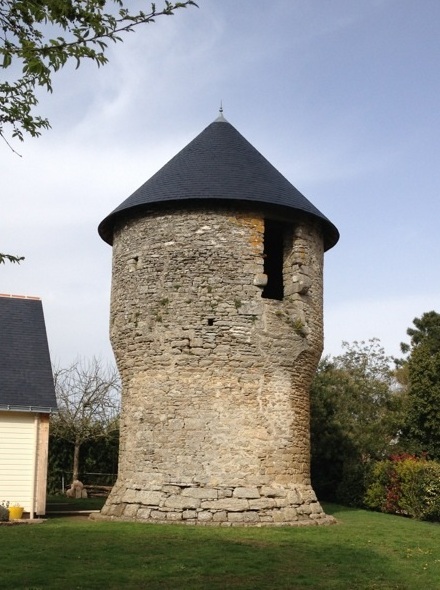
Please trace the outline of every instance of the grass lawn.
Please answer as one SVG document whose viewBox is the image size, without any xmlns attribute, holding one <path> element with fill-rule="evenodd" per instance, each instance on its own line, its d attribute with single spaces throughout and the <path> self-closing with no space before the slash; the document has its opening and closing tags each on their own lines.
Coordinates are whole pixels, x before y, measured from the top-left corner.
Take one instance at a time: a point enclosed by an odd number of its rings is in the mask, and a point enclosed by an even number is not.
<svg viewBox="0 0 440 590">
<path fill-rule="evenodd" d="M 91 590 L 98 589 L 173 589 L 253 589 L 392 590 L 440 590 L 440 525 L 413 521 L 398 517 L 328 505 L 325 510 L 337 518 L 339 525 L 324 527 L 296 528 L 219 528 L 127 523 L 95 522 L 71 517 L 49 518 L 44 524 L 0 527 L 0 589 L 58 590 L 62 588 Z"/>
</svg>

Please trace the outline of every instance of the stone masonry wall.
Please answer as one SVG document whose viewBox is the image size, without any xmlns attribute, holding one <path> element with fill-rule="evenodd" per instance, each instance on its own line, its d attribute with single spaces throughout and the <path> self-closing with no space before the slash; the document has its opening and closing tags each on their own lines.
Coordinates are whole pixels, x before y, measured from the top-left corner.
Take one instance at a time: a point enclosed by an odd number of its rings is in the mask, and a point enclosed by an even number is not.
<svg viewBox="0 0 440 590">
<path fill-rule="evenodd" d="M 320 231 L 311 221 L 297 220 L 284 225 L 284 297 L 282 301 L 262 298 L 266 277 L 264 273 L 264 211 L 241 211 L 230 208 L 212 210 L 197 208 L 178 211 L 154 210 L 117 228 L 114 239 L 111 317 L 111 341 L 123 383 L 119 477 L 100 517 L 165 522 L 230 525 L 239 524 L 261 525 L 326 523 L 331 521 L 323 512 L 310 485 L 309 446 L 309 387 L 322 350 L 322 274 L 323 246 Z"/>
</svg>

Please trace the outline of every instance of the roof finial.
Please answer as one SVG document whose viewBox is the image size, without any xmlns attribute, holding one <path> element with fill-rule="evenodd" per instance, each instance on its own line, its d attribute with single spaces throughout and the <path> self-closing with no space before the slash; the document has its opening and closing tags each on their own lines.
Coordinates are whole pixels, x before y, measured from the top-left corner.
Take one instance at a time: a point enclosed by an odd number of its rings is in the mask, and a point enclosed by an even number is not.
<svg viewBox="0 0 440 590">
<path fill-rule="evenodd" d="M 223 108 L 222 99 L 220 102 L 219 114 L 215 122 L 227 122 L 223 115 Z"/>
</svg>

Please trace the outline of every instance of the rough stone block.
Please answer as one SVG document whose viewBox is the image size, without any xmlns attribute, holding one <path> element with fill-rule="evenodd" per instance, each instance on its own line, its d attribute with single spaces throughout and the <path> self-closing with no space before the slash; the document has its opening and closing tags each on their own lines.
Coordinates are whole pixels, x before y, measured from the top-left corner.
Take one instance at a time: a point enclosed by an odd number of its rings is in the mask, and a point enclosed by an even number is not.
<svg viewBox="0 0 440 590">
<path fill-rule="evenodd" d="M 146 505 L 151 505 L 155 506 L 159 505 L 164 495 L 160 492 L 145 490 L 141 490 L 127 489 L 124 493 L 122 497 L 122 501 L 128 503 L 136 503 Z"/>
<path fill-rule="evenodd" d="M 212 499 L 218 499 L 218 490 L 210 488 L 187 488 L 182 491 L 182 496 L 187 497 L 198 498 L 207 500 Z"/>
<path fill-rule="evenodd" d="M 152 510 L 148 508 L 139 508 L 136 514 L 136 518 L 139 519 L 145 519 L 145 520 L 149 519 L 151 514 Z"/>
<path fill-rule="evenodd" d="M 287 500 L 289 504 L 300 504 L 301 502 L 301 498 L 297 490 L 289 490 L 287 493 Z"/>
<path fill-rule="evenodd" d="M 232 513 L 228 513 L 227 518 L 229 522 L 244 522 L 245 518 L 244 514 L 243 512 L 239 512 L 235 513 L 231 512 Z"/>
<path fill-rule="evenodd" d="M 287 507 L 287 508 L 272 511 L 273 522 L 278 523 L 282 523 L 294 521 L 298 520 L 298 515 L 295 510 L 296 509 L 291 509 Z"/>
<path fill-rule="evenodd" d="M 186 509 L 196 509 L 200 507 L 200 499 L 184 496 L 183 495 L 171 496 L 166 499 L 163 505 L 168 508 L 183 510 Z"/>
<path fill-rule="evenodd" d="M 312 509 L 310 504 L 301 504 L 301 505 L 297 507 L 297 510 L 298 514 L 303 515 L 309 515 L 312 513 Z"/>
<path fill-rule="evenodd" d="M 218 511 L 213 514 L 213 521 L 216 522 L 222 522 L 227 521 L 227 512 L 225 511 Z"/>
<path fill-rule="evenodd" d="M 298 488 L 298 492 L 300 493 L 301 501 L 304 502 L 308 503 L 312 502 L 316 502 L 317 500 L 315 493 L 311 486 L 304 486 L 300 488 Z"/>
<path fill-rule="evenodd" d="M 232 498 L 227 498 L 223 499 L 218 499 L 220 500 L 202 502 L 201 509 L 216 510 L 225 510 L 229 512 L 238 512 L 246 510 L 249 508 L 249 503 L 246 499 Z"/>
<path fill-rule="evenodd" d="M 226 488 L 225 490 L 224 488 L 218 490 L 218 498 L 227 498 L 232 497 L 233 493 L 233 490 L 231 489 Z"/>
<path fill-rule="evenodd" d="M 177 495 L 181 493 L 181 488 L 178 486 L 169 485 L 165 485 L 162 487 L 162 491 L 166 494 L 168 494 Z"/>
<path fill-rule="evenodd" d="M 283 488 L 278 488 L 267 486 L 262 486 L 261 491 L 260 489 L 261 496 L 274 497 L 274 498 L 278 497 L 282 497 L 283 498 L 287 496 L 287 491 Z"/>
<path fill-rule="evenodd" d="M 202 522 L 202 521 L 205 522 L 213 520 L 213 515 L 211 512 L 207 511 L 199 511 L 197 515 L 198 520 Z"/>
<path fill-rule="evenodd" d="M 237 313 L 241 315 L 261 316 L 262 308 L 262 304 L 257 301 L 249 301 L 240 303 L 237 299 Z"/>
<path fill-rule="evenodd" d="M 294 521 L 298 520 L 298 514 L 296 509 L 292 507 L 286 507 L 281 510 L 282 513 L 285 521 L 288 522 Z"/>
<path fill-rule="evenodd" d="M 244 522 L 247 523 L 256 523 L 260 522 L 259 514 L 256 512 L 245 512 L 244 515 Z"/>
<path fill-rule="evenodd" d="M 108 509 L 107 513 L 109 516 L 113 516 L 118 517 L 122 515 L 125 509 L 126 505 L 125 503 L 121 503 L 119 504 L 112 504 Z"/>
<path fill-rule="evenodd" d="M 170 521 L 178 521 L 182 520 L 182 513 L 180 512 L 167 512 L 166 515 L 166 519 Z"/>
<path fill-rule="evenodd" d="M 201 367 L 205 367 L 210 366 L 213 362 L 213 360 L 209 359 L 202 359 L 198 362 L 198 366 Z"/>
<path fill-rule="evenodd" d="M 242 498 L 246 498 L 251 499 L 260 498 L 260 494 L 257 488 L 241 487 L 239 487 L 234 489 L 233 493 L 233 497 Z"/>
<path fill-rule="evenodd" d="M 311 514 L 315 515 L 324 514 L 323 510 L 321 506 L 318 502 L 314 502 L 310 504 L 311 512 Z"/>
<path fill-rule="evenodd" d="M 304 274 L 296 274 L 292 276 L 292 283 L 291 287 L 293 290 L 293 292 L 303 295 L 307 293 L 312 285 L 311 278 Z"/>
<path fill-rule="evenodd" d="M 272 498 L 262 498 L 258 499 L 250 499 L 249 502 L 249 508 L 252 510 L 265 510 L 274 508 L 276 505 L 276 500 Z"/>
<path fill-rule="evenodd" d="M 261 288 L 266 286 L 268 282 L 268 278 L 267 274 L 261 273 L 257 273 L 254 277 L 253 284 L 256 286 L 261 287 Z"/>
<path fill-rule="evenodd" d="M 171 342 L 170 344 L 172 348 L 180 348 L 188 346 L 189 342 L 185 339 L 186 340 L 176 340 Z"/>
<path fill-rule="evenodd" d="M 139 504 L 129 504 L 127 505 L 126 505 L 124 510 L 123 515 L 127 517 L 136 517 L 136 515 L 139 509 Z"/>
<path fill-rule="evenodd" d="M 136 502 L 138 491 L 136 490 L 131 489 L 127 489 L 121 496 L 121 500 L 128 503 L 132 503 Z"/>
</svg>

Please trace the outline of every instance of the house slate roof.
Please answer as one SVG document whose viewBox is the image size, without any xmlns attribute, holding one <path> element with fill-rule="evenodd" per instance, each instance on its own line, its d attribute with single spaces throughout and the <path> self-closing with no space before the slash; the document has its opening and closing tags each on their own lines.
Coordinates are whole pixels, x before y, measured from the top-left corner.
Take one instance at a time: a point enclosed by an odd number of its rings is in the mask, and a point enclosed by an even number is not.
<svg viewBox="0 0 440 590">
<path fill-rule="evenodd" d="M 56 411 L 57 406 L 42 304 L 40 298 L 0 294 L 0 410 L 23 411 L 47 413 Z"/>
<path fill-rule="evenodd" d="M 219 117 L 212 123 L 147 181 L 107 216 L 99 225 L 98 231 L 102 239 L 112 246 L 114 225 L 119 219 L 137 215 L 141 210 L 160 203 L 173 202 L 177 203 L 210 200 L 256 202 L 271 206 L 279 211 L 293 210 L 302 212 L 319 221 L 323 230 L 325 250 L 328 250 L 336 244 L 339 238 L 339 233 L 336 227 L 238 132 L 220 113 Z"/>
</svg>

